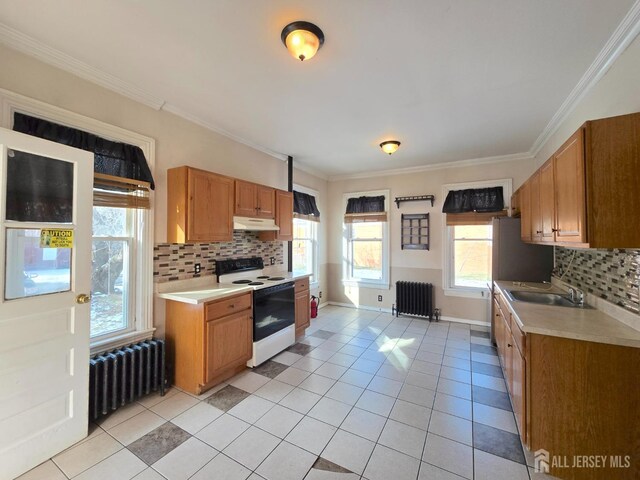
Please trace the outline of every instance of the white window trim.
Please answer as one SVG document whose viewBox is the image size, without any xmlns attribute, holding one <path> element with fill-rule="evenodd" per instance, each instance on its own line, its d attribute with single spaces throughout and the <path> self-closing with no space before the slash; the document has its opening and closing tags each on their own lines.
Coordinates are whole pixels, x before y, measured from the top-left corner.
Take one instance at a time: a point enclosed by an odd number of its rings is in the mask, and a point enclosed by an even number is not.
<svg viewBox="0 0 640 480">
<path fill-rule="evenodd" d="M 468 287 L 457 287 L 453 286 L 453 280 L 451 271 L 453 263 L 453 251 L 451 247 L 450 229 L 446 226 L 446 214 L 442 213 L 443 251 L 443 261 L 442 265 L 444 294 L 450 296 L 469 298 L 488 298 L 488 289 Z M 442 198 L 446 199 L 449 191 L 476 188 L 484 188 L 501 186 L 503 189 L 503 194 L 507 211 L 511 211 L 510 204 L 512 192 L 512 178 L 492 180 L 449 184 L 442 185 Z"/>
<path fill-rule="evenodd" d="M 115 126 L 0 88 L 0 120 L 2 127 L 9 129 L 13 127 L 14 112 L 22 113 L 98 135 L 104 138 L 137 146 L 141 148 L 147 160 L 150 169 L 153 175 L 155 163 L 155 139 Z M 146 339 L 151 338 L 155 329 L 153 325 L 153 261 L 154 209 L 145 210 L 143 220 L 147 226 L 140 240 L 147 254 L 140 260 L 140 266 L 137 270 L 136 295 L 137 299 L 134 331 L 126 332 L 103 338 L 91 342 L 91 355 Z M 153 207 L 154 192 L 150 190 L 150 200 Z"/>
<path fill-rule="evenodd" d="M 314 264 L 312 268 L 313 273 L 312 278 L 315 280 L 309 284 L 311 289 L 318 288 L 320 284 L 319 259 L 320 229 L 318 225 L 316 225 L 316 240 L 314 248 Z M 319 202 L 319 192 L 312 188 L 297 184 L 293 184 L 293 190 L 310 195 L 314 196 L 317 205 Z"/>
<path fill-rule="evenodd" d="M 380 281 L 354 279 L 349 277 L 348 256 L 348 230 L 349 226 L 343 222 L 342 257 L 343 257 L 342 268 L 342 285 L 361 288 L 382 289 L 390 289 L 390 244 L 389 225 L 391 220 L 389 207 L 390 203 L 390 190 L 385 190 L 379 190 L 352 192 L 346 193 L 343 196 L 342 212 L 345 212 L 349 198 L 364 196 L 377 196 L 384 195 L 385 199 L 385 204 L 384 208 L 387 215 L 387 220 L 383 226 L 383 260 L 382 269 L 383 277 Z"/>
</svg>

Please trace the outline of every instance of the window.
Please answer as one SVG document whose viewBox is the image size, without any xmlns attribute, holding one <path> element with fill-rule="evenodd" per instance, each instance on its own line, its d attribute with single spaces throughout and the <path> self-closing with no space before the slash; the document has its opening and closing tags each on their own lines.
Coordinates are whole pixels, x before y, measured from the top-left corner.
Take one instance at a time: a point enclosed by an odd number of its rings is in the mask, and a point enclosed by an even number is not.
<svg viewBox="0 0 640 480">
<path fill-rule="evenodd" d="M 345 195 L 345 206 L 349 204 L 349 199 L 353 200 L 358 197 L 370 198 L 384 196 L 384 211 L 373 212 L 365 206 L 359 210 L 367 213 L 349 213 L 345 214 L 344 269 L 344 279 L 348 282 L 356 282 L 363 287 L 369 285 L 377 287 L 388 286 L 389 255 L 388 246 L 388 224 L 386 217 L 386 206 L 388 202 L 388 191 L 382 192 L 372 192 L 358 193 Z"/>
<path fill-rule="evenodd" d="M 135 254 L 137 241 L 134 225 L 136 211 L 132 209 L 93 206 L 92 268 L 91 338 L 102 337 L 109 334 L 120 333 L 132 330 L 135 316 L 135 295 L 131 295 L 131 286 L 135 284 Z"/>
<path fill-rule="evenodd" d="M 452 246 L 451 274 L 452 288 L 486 289 L 491 279 L 492 231 L 492 225 L 457 225 L 448 227 Z"/>
<path fill-rule="evenodd" d="M 294 218 L 293 222 L 294 232 L 294 238 L 292 247 L 293 271 L 296 274 L 311 274 L 310 283 L 318 283 L 317 270 L 318 246 L 317 236 L 318 230 L 318 222 L 299 218 Z"/>
<path fill-rule="evenodd" d="M 444 249 L 443 262 L 443 282 L 445 295 L 476 297 L 483 297 L 491 281 L 492 269 L 492 240 L 493 236 L 491 219 L 501 213 L 480 213 L 471 211 L 467 213 L 443 214 Z M 447 185 L 443 186 L 443 198 L 446 198 L 450 190 L 483 189 L 494 187 L 501 187 L 507 210 L 512 188 L 511 179 Z"/>
</svg>

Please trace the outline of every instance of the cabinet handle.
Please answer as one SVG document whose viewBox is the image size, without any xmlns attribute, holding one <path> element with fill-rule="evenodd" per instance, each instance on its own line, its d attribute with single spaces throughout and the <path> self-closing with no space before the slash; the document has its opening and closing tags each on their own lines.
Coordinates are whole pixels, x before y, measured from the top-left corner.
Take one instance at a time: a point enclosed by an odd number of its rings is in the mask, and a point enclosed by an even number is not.
<svg viewBox="0 0 640 480">
<path fill-rule="evenodd" d="M 559 232 L 560 230 L 561 229 L 552 228 L 552 232 Z"/>
<path fill-rule="evenodd" d="M 235 306 L 235 304 L 231 304 L 227 307 L 230 308 L 234 308 Z"/>
<path fill-rule="evenodd" d="M 541 231 L 536 231 L 536 234 L 540 234 L 543 232 Z"/>
<path fill-rule="evenodd" d="M 512 347 L 512 345 L 511 344 L 507 344 L 508 347 Z"/>
</svg>

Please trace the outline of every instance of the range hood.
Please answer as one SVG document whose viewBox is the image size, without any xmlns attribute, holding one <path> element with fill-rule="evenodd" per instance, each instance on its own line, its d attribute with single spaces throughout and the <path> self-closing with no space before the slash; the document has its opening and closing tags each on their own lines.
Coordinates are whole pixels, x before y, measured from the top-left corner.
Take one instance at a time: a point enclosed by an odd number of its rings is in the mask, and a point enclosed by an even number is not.
<svg viewBox="0 0 640 480">
<path fill-rule="evenodd" d="M 234 230 L 255 231 L 279 231 L 280 229 L 275 223 L 274 219 L 262 219 L 258 218 L 244 217 L 234 216 L 233 219 L 234 224 L 233 228 Z"/>
</svg>

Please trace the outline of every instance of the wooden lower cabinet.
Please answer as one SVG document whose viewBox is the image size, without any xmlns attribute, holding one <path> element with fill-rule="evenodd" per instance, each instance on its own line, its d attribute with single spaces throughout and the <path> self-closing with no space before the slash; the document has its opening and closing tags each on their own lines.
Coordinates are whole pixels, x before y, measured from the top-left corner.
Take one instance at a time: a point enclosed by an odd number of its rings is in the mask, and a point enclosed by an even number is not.
<svg viewBox="0 0 640 480">
<path fill-rule="evenodd" d="M 305 331 L 310 325 L 310 298 L 309 277 L 296 280 L 295 285 L 295 331 L 296 337 L 304 335 Z"/>
<path fill-rule="evenodd" d="M 248 292 L 218 300 L 197 305 L 173 301 L 166 301 L 166 334 L 168 362 L 174 373 L 174 384 L 189 393 L 199 394 L 245 369 L 246 363 L 252 356 L 253 327 L 252 314 L 252 293 Z"/>
<path fill-rule="evenodd" d="M 240 365 L 244 365 L 252 356 L 252 325 L 250 312 L 245 312 L 208 321 L 206 328 L 205 375 L 205 384 L 212 382 L 226 371 Z"/>
<path fill-rule="evenodd" d="M 550 455 L 550 474 L 561 479 L 589 480 L 606 479 L 640 479 L 640 424 L 637 413 L 640 402 L 640 349 L 537 334 L 526 334 L 521 331 L 504 298 L 496 291 L 493 304 L 493 328 L 499 356 L 512 405 L 523 443 L 532 453 L 544 448 Z M 606 466 L 602 468 L 573 468 L 574 458 L 587 458 L 584 456 L 606 456 Z M 622 467 L 611 466 L 617 461 Z"/>
</svg>

